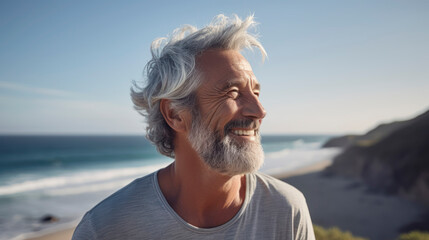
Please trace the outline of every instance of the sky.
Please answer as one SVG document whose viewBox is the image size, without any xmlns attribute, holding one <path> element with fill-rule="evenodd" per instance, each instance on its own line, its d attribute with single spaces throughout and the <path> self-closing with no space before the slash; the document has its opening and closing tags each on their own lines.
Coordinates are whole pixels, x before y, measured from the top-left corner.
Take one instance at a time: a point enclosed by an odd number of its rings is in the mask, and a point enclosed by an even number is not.
<svg viewBox="0 0 429 240">
<path fill-rule="evenodd" d="M 186 24 L 204 28 L 217 14 L 236 15 L 243 18 L 253 13 L 258 24 L 252 32 L 257 32 L 269 58 L 262 62 L 260 54 L 245 52 L 262 87 L 260 100 L 268 112 L 261 129 L 262 134 L 362 134 L 381 123 L 411 118 L 429 109 L 429 1 L 406 0 L 316 1 L 73 1 L 22 1 L 2 0 L 0 4 L 0 134 L 144 134 L 144 118 L 134 110 L 129 94 L 132 81 L 143 81 L 143 67 L 150 59 L 149 46 L 154 39 L 167 36 L 175 29 Z"/>
</svg>

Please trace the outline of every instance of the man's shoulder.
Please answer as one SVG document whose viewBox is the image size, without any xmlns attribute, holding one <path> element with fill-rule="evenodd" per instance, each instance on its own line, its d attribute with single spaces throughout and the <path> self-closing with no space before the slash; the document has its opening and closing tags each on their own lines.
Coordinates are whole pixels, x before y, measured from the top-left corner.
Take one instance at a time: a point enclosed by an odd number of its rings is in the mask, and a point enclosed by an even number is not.
<svg viewBox="0 0 429 240">
<path fill-rule="evenodd" d="M 99 203 L 89 211 L 85 215 L 79 224 L 75 231 L 73 239 L 126 239 L 134 234 L 138 233 L 136 226 L 143 226 L 150 220 L 150 216 L 159 215 L 160 211 L 162 207 L 159 202 L 155 184 L 156 172 L 137 179 L 132 182 L 111 195 Z"/>
<path fill-rule="evenodd" d="M 272 219 L 276 219 L 274 223 L 278 226 L 277 230 L 286 234 L 291 238 L 284 237 L 288 239 L 314 239 L 314 234 L 306 201 L 303 194 L 299 190 L 287 183 L 271 176 L 260 173 L 254 174 L 256 185 L 255 189 L 254 200 L 251 204 L 251 209 L 255 209 L 255 215 L 257 219 L 267 219 L 261 222 L 269 223 L 269 227 L 272 227 Z M 285 226 L 290 226 L 290 228 L 285 228 Z"/>
<path fill-rule="evenodd" d="M 304 195 L 297 189 L 293 186 L 285 182 L 271 176 L 259 172 L 254 175 L 256 179 L 256 186 L 255 193 L 263 196 L 260 197 L 266 198 L 268 196 L 273 200 L 278 202 L 287 203 L 291 206 L 298 207 L 303 205 L 306 205 L 306 201 Z"/>
<path fill-rule="evenodd" d="M 130 183 L 103 200 L 91 209 L 89 213 L 97 215 L 101 214 L 105 215 L 107 214 L 112 214 L 116 211 L 120 210 L 122 212 L 126 209 L 132 207 L 137 204 L 141 204 L 143 200 L 155 193 L 153 185 L 153 179 L 156 172 L 150 174 L 140 178 L 136 179 Z"/>
</svg>

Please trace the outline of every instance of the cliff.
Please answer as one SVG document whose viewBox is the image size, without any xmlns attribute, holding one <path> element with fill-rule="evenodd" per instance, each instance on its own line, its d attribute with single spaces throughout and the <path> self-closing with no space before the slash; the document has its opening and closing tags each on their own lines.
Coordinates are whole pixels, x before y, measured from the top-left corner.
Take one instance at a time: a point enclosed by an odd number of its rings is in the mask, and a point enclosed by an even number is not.
<svg viewBox="0 0 429 240">
<path fill-rule="evenodd" d="M 324 145 L 329 146 L 338 143 L 345 149 L 342 154 L 338 155 L 334 160 L 333 164 L 327 169 L 327 173 L 359 178 L 363 180 L 371 189 L 387 193 L 400 194 L 422 202 L 429 206 L 429 111 L 413 119 L 406 121 L 396 122 L 389 124 L 383 124 L 370 131 L 366 134 L 361 136 L 347 136 L 330 140 Z"/>
<path fill-rule="evenodd" d="M 385 124 L 381 124 L 364 135 L 347 135 L 333 138 L 327 141 L 322 147 L 339 147 L 346 148 L 353 145 L 364 146 L 369 146 L 374 144 L 378 142 L 395 131 L 408 125 L 412 123 L 414 119 L 412 120 L 402 121 L 398 121 L 390 123 Z"/>
</svg>

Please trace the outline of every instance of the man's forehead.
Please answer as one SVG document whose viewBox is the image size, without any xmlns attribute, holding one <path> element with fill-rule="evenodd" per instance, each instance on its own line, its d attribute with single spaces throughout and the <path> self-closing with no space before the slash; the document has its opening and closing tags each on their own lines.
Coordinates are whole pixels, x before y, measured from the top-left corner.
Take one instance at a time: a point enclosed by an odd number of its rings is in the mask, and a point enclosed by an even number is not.
<svg viewBox="0 0 429 240">
<path fill-rule="evenodd" d="M 196 62 L 197 68 L 203 70 L 207 70 L 213 67 L 224 67 L 231 66 L 238 70 L 240 69 L 246 71 L 252 71 L 252 69 L 248 62 L 238 51 L 234 50 L 215 49 L 211 49 L 203 52 L 199 54 L 196 58 Z"/>
<path fill-rule="evenodd" d="M 214 49 L 212 50 L 208 50 L 199 55 L 196 60 L 197 67 L 202 73 L 207 80 L 217 80 L 211 83 L 218 85 L 235 85 L 244 82 L 242 81 L 248 82 L 249 80 L 253 83 L 258 84 L 255 76 L 253 73 L 251 66 L 248 62 L 238 51 L 232 50 L 226 50 Z"/>
</svg>

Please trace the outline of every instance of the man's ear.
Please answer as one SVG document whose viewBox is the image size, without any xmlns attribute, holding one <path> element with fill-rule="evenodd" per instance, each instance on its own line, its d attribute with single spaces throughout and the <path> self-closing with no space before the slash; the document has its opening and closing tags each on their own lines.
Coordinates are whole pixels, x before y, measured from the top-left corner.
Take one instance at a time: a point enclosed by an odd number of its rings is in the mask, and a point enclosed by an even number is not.
<svg viewBox="0 0 429 240">
<path fill-rule="evenodd" d="M 186 126 L 185 116 L 183 116 L 183 113 L 180 113 L 175 110 L 171 108 L 171 101 L 167 99 L 161 99 L 160 104 L 160 110 L 165 120 L 169 126 L 177 132 L 181 132 L 186 131 L 187 127 Z"/>
</svg>

